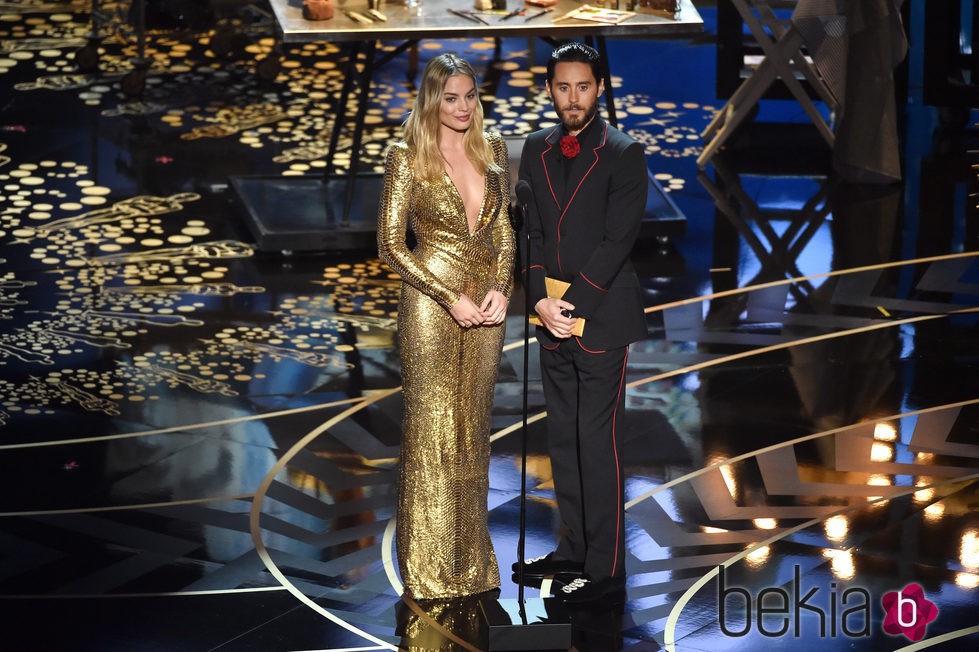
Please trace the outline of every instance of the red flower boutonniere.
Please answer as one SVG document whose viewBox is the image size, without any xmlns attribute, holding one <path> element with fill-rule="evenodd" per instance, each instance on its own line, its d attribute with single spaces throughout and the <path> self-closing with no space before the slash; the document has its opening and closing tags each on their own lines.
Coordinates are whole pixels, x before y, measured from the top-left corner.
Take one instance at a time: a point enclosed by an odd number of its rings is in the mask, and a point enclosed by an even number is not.
<svg viewBox="0 0 979 652">
<path fill-rule="evenodd" d="M 568 158 L 573 158 L 579 154 L 581 150 L 580 144 L 576 136 L 570 135 L 566 135 L 560 139 L 559 145 L 563 155 Z"/>
</svg>

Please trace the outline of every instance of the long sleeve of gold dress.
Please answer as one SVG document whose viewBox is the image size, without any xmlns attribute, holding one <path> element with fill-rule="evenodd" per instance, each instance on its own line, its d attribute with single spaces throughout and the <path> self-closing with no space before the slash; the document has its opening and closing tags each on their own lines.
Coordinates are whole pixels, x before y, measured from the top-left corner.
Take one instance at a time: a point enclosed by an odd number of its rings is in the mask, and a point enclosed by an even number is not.
<svg viewBox="0 0 979 652">
<path fill-rule="evenodd" d="M 508 217 L 510 186 L 505 142 L 499 134 L 487 134 L 499 171 L 488 170 L 485 176 L 484 196 L 475 228 L 470 232 L 461 196 L 446 173 L 431 181 L 419 179 L 413 173 L 413 153 L 401 142 L 388 148 L 383 195 L 380 202 L 377 237 L 379 255 L 402 279 L 398 324 L 404 407 L 397 515 L 397 558 L 406 593 L 417 599 L 456 597 L 487 591 L 500 585 L 499 569 L 488 530 L 487 509 L 491 409 L 505 326 L 465 328 L 458 325 L 448 311 L 464 292 L 478 305 L 493 288 L 510 297 L 515 243 Z M 416 239 L 414 250 L 405 245 L 409 227 Z"/>
</svg>

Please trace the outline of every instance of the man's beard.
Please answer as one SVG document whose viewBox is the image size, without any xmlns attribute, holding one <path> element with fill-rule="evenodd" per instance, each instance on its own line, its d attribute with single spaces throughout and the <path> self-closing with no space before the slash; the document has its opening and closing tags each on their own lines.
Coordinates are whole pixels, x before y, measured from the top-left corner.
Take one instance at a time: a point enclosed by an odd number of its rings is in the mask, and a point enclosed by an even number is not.
<svg viewBox="0 0 979 652">
<path fill-rule="evenodd" d="M 581 117 L 572 121 L 567 118 L 566 110 L 567 111 L 573 108 L 580 110 L 584 108 L 580 105 L 572 105 L 564 109 L 557 109 L 557 112 L 566 130 L 576 132 L 584 128 L 597 113 L 597 101 L 588 108 L 588 109 Z"/>
</svg>

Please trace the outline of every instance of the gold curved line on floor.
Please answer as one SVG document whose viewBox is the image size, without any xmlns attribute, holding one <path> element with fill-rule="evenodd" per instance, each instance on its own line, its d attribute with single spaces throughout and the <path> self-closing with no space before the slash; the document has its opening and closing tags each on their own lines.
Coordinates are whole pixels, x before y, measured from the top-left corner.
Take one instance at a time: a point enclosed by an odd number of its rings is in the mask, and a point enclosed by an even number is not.
<svg viewBox="0 0 979 652">
<path fill-rule="evenodd" d="M 145 431 L 71 439 L 52 440 L 41 442 L 28 442 L 0 445 L 0 451 L 5 450 L 89 443 L 108 441 L 187 431 L 282 417 L 335 407 L 366 400 L 362 397 L 341 400 L 322 404 L 253 415 L 237 418 L 183 425 Z"/>
<path fill-rule="evenodd" d="M 506 352 L 514 349 L 523 347 L 524 343 L 524 340 L 521 336 L 521 338 L 503 346 L 502 351 Z M 528 342 L 536 342 L 536 337 L 530 337 Z"/>
<path fill-rule="evenodd" d="M 490 442 L 492 443 L 503 437 L 508 435 L 522 428 L 523 423 L 521 421 L 499 430 L 490 436 Z M 528 425 L 546 418 L 547 412 L 543 411 L 536 414 L 529 416 L 527 420 Z"/>
<path fill-rule="evenodd" d="M 284 587 L 303 604 L 346 630 L 383 647 L 383 649 L 397 651 L 396 647 L 356 627 L 321 607 L 305 595 L 285 576 L 272 559 L 261 537 L 261 508 L 266 494 L 275 478 L 295 455 L 329 428 L 370 405 L 401 391 L 399 387 L 390 390 L 386 390 L 365 399 L 360 403 L 333 417 L 311 431 L 295 443 L 270 469 L 261 482 L 254 496 L 249 515 L 249 527 L 254 547 L 259 558 L 273 576 Z"/>
<path fill-rule="evenodd" d="M 105 512 L 114 512 L 137 509 L 148 509 L 214 502 L 221 502 L 237 500 L 247 500 L 253 498 L 253 494 L 237 494 L 239 495 L 210 497 L 149 503 L 118 505 L 99 507 L 61 509 L 47 510 L 35 510 L 11 512 L 0 512 L 0 517 L 27 517 L 85 513 L 86 514 Z"/>
<path fill-rule="evenodd" d="M 949 315 L 977 312 L 979 308 L 969 308 L 935 315 L 923 315 L 902 320 L 892 320 L 868 326 L 782 343 L 727 356 L 680 368 L 627 383 L 626 388 L 630 389 L 661 380 L 691 372 L 730 361 L 787 348 L 883 328 L 945 317 Z M 979 252 L 962 252 L 962 253 L 891 262 L 833 271 L 821 274 L 790 278 L 691 298 L 648 307 L 643 310 L 647 314 L 668 309 L 767 288 L 809 280 L 914 264 L 979 256 Z M 522 421 L 499 430 L 491 436 L 491 443 L 522 428 Z M 512 350 L 525 345 L 522 338 L 504 346 L 504 351 Z M 528 424 L 547 418 L 545 410 L 528 418 Z"/>
<path fill-rule="evenodd" d="M 719 461 L 664 483 L 645 493 L 629 501 L 625 505 L 626 510 L 662 491 L 668 489 L 723 466 L 732 464 L 785 447 L 867 426 L 867 422 L 859 422 L 803 436 L 775 444 Z M 978 398 L 907 412 L 878 417 L 878 421 L 891 421 L 965 406 L 979 403 Z"/>
<path fill-rule="evenodd" d="M 221 589 L 197 591 L 175 592 L 160 592 L 105 594 L 32 594 L 16 595 L 8 594 L 0 595 L 0 600 L 14 599 L 19 600 L 34 600 L 65 599 L 70 600 L 85 599 L 147 598 L 170 597 L 204 596 L 215 595 L 227 595 L 262 592 L 276 592 L 285 591 L 284 587 L 274 586 L 276 587 L 257 587 L 234 589 Z"/>
<path fill-rule="evenodd" d="M 942 318 L 954 315 L 979 312 L 979 307 L 973 307 L 940 314 L 921 315 L 900 320 L 891 320 L 867 326 L 789 341 L 725 356 L 661 373 L 627 383 L 626 388 L 630 389 L 668 378 L 689 373 L 728 362 L 793 347 L 841 337 L 845 337 L 865 332 Z M 499 430 L 490 437 L 491 443 L 522 428 L 522 421 Z M 547 417 L 545 410 L 528 417 L 528 425 Z"/>
<path fill-rule="evenodd" d="M 393 552 L 395 543 L 396 525 L 396 517 L 389 518 L 382 537 L 382 562 L 385 573 L 391 585 L 399 595 L 403 595 L 403 586 L 395 570 L 394 556 Z"/>
<path fill-rule="evenodd" d="M 746 293 L 752 291 L 812 280 L 868 271 L 932 262 L 979 256 L 979 252 L 966 252 L 890 262 L 831 271 L 817 274 L 791 278 L 737 288 L 648 307 L 643 310 L 647 314 L 681 306 Z"/>
<path fill-rule="evenodd" d="M 782 531 L 775 535 L 755 544 L 750 545 L 746 549 L 722 562 L 706 573 L 684 592 L 670 612 L 664 633 L 664 648 L 669 652 L 676 652 L 676 629 L 681 613 L 686 605 L 699 590 L 712 579 L 717 576 L 719 567 L 728 568 L 759 549 L 777 542 L 792 534 L 820 523 L 831 517 L 862 509 L 867 506 L 892 500 L 899 497 L 913 494 L 922 490 L 975 480 L 979 480 L 979 473 L 976 473 L 926 485 L 917 485 L 905 491 L 898 492 L 853 506 L 849 506 L 810 520 Z"/>
<path fill-rule="evenodd" d="M 945 313 L 922 315 L 899 320 L 891 320 L 851 329 L 779 343 L 729 355 L 684 367 L 644 379 L 637 380 L 627 384 L 627 389 L 629 389 L 658 380 L 695 371 L 716 365 L 722 362 L 728 362 L 775 351 L 858 334 L 898 326 L 944 318 L 955 315 L 975 313 L 979 312 L 979 307 L 971 307 Z"/>
<path fill-rule="evenodd" d="M 895 649 L 894 652 L 914 652 L 966 636 L 973 634 L 979 633 L 979 625 L 973 627 L 957 630 L 933 637 L 928 638 L 907 646 Z"/>
<path fill-rule="evenodd" d="M 490 444 L 522 427 L 522 421 L 499 430 L 491 435 L 490 440 Z M 505 352 L 523 347 L 526 340 L 522 337 L 512 342 L 504 345 L 502 350 Z M 542 412 L 528 418 L 528 425 L 534 422 L 542 419 L 546 416 L 546 412 Z M 536 337 L 530 337 L 526 342 L 536 342 Z"/>
</svg>

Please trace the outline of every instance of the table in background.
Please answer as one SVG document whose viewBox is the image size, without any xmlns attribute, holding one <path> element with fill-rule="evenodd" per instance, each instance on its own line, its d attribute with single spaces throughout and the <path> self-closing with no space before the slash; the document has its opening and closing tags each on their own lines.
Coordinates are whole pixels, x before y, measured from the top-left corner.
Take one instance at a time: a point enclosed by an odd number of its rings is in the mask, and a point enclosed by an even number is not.
<svg viewBox="0 0 979 652">
<path fill-rule="evenodd" d="M 502 22 L 496 15 L 481 15 L 488 24 L 482 25 L 452 13 L 448 9 L 470 9 L 473 3 L 459 0 L 422 0 L 417 8 L 398 3 L 381 3 L 379 9 L 389 20 L 362 24 L 346 16 L 344 9 L 366 14 L 368 0 L 339 0 L 334 19 L 313 22 L 302 17 L 302 0 L 270 0 L 282 43 L 337 42 L 348 48 L 343 89 L 336 103 L 325 172 L 320 180 L 309 177 L 236 177 L 231 180 L 260 249 L 289 251 L 372 247 L 375 239 L 377 202 L 380 192 L 378 174 L 363 175 L 357 171 L 371 80 L 375 70 L 424 39 L 475 38 L 541 38 L 552 42 L 582 38 L 593 42 L 603 58 L 607 108 L 610 123 L 617 124 L 605 37 L 639 38 L 692 35 L 703 32 L 703 20 L 690 0 L 679 0 L 680 9 L 673 18 L 657 13 L 640 13 L 617 25 L 580 20 L 553 22 L 555 18 L 584 4 L 575 0 L 559 0 L 552 12 L 530 20 L 520 16 Z M 333 172 L 333 161 L 341 129 L 349 117 L 345 113 L 354 85 L 361 83 L 355 116 L 350 166 L 340 193 Z M 403 41 L 393 50 L 379 53 L 377 41 Z M 678 213 L 676 207 L 653 181 L 663 200 L 660 205 Z M 355 184 L 363 182 L 367 188 L 357 197 L 354 192 Z M 528 15 L 537 9 L 528 6 Z M 364 71 L 356 70 L 360 61 Z"/>
</svg>

